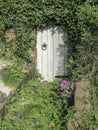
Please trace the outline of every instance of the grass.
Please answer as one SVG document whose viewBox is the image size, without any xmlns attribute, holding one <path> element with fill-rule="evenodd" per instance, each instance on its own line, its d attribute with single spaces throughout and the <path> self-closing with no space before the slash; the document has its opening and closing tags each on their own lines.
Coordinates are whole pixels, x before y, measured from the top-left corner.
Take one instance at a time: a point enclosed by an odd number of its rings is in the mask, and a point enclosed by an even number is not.
<svg viewBox="0 0 98 130">
<path fill-rule="evenodd" d="M 63 101 L 59 93 L 60 87 L 60 81 L 55 81 L 52 83 L 44 82 L 40 82 L 39 77 L 40 79 L 40 75 L 36 73 L 36 77 L 34 82 L 33 80 L 27 81 L 27 82 L 17 94 L 11 99 L 9 103 L 6 107 L 6 110 L 7 112 L 3 120 L 0 125 L 1 125 L 1 129 L 14 130 L 57 130 L 66 130 L 67 121 L 66 117 L 70 118 L 67 116 L 67 109 L 63 102 Z M 23 68 L 18 67 L 11 65 L 13 66 L 6 66 L 4 69 L 3 77 L 4 81 L 7 85 L 17 85 L 24 77 L 27 72 L 28 71 L 21 69 Z"/>
<path fill-rule="evenodd" d="M 4 83 L 9 86 L 17 86 L 18 84 L 24 77 L 27 73 L 27 70 L 22 69 L 21 67 L 17 67 L 13 65 L 12 66 L 8 66 L 4 67 L 3 74 L 2 75 Z"/>
<path fill-rule="evenodd" d="M 56 82 L 52 83 L 45 82 L 41 83 L 41 82 L 37 80 L 33 82 L 31 79 L 24 87 L 24 89 L 21 89 L 20 92 L 11 99 L 10 103 L 6 108 L 8 112 L 7 113 L 1 125 L 2 125 L 2 130 L 5 126 L 7 129 L 8 130 L 29 130 L 60 130 L 62 122 L 62 120 L 66 125 L 65 116 L 67 115 L 63 115 L 63 121 L 61 116 L 63 110 L 62 108 L 62 104 L 61 99 L 60 99 L 58 94 L 53 91 L 54 88 L 58 88 L 56 90 L 60 87 L 55 85 L 60 85 Z M 65 126 L 64 127 L 65 129 Z"/>
</svg>

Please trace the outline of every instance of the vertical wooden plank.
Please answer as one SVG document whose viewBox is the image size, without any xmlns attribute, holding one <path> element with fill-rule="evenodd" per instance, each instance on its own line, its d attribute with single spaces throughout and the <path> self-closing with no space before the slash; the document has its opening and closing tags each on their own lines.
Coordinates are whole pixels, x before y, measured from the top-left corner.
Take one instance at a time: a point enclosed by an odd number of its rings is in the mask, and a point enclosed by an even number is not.
<svg viewBox="0 0 98 130">
<path fill-rule="evenodd" d="M 63 31 L 64 30 L 60 29 L 60 35 L 59 33 L 60 37 L 59 51 L 59 65 L 58 69 L 59 71 L 59 75 L 63 76 L 65 73 L 65 68 L 64 70 L 65 62 L 65 52 L 64 39 Z"/>
<path fill-rule="evenodd" d="M 54 30 L 55 34 L 54 32 L 54 79 L 56 75 L 57 77 L 58 73 L 58 59 L 59 61 L 58 57 L 59 49 L 58 51 L 59 43 L 59 32 L 58 27 L 55 27 Z"/>
<path fill-rule="evenodd" d="M 65 46 L 65 41 L 64 32 L 62 28 L 59 28 L 58 32 L 59 30 L 59 41 L 58 54 L 58 76 L 64 76 L 65 74 L 65 57 L 66 53 Z"/>
<path fill-rule="evenodd" d="M 42 62 L 43 66 L 42 72 L 44 80 L 48 80 L 48 77 L 47 74 L 48 76 L 47 72 L 47 68 L 48 64 L 47 61 L 47 57 L 48 53 L 47 55 L 48 50 L 47 52 L 48 45 L 47 36 L 48 38 L 47 33 L 48 32 L 47 29 L 46 27 L 43 31 L 42 35 L 42 39 L 41 48 L 43 44 L 47 45 L 45 51 L 42 47 L 43 58 L 42 56 L 43 64 Z"/>
<path fill-rule="evenodd" d="M 54 73 L 54 68 L 53 65 L 54 67 L 53 62 L 54 64 L 53 59 L 53 49 L 54 35 L 54 30 L 51 26 L 51 28 L 48 28 L 48 81 L 53 81 L 54 77 L 53 75 Z"/>
<path fill-rule="evenodd" d="M 42 75 L 42 52 L 41 48 L 42 38 L 41 39 L 42 35 L 42 31 L 40 30 L 39 30 L 37 32 L 37 42 L 36 46 L 37 50 L 37 69 Z"/>
<path fill-rule="evenodd" d="M 65 58 L 64 56 L 65 60 L 65 65 L 68 63 L 68 44 L 67 46 L 68 37 L 66 31 L 64 31 L 64 38 L 65 50 L 65 56 L 64 54 Z M 68 75 L 68 68 L 65 67 L 67 66 L 64 66 L 65 75 Z"/>
</svg>

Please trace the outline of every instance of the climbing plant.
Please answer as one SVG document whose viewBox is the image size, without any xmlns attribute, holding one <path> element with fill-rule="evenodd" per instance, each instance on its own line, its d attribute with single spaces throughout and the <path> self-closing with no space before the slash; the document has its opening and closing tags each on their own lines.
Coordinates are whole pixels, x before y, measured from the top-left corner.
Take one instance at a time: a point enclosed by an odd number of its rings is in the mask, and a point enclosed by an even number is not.
<svg viewBox="0 0 98 130">
<path fill-rule="evenodd" d="M 0 3 L 0 43 L 6 43 L 5 36 L 6 30 L 10 28 L 12 28 L 15 30 L 15 34 L 14 49 L 12 53 L 13 56 L 13 54 L 17 57 L 19 57 L 29 62 L 31 61 L 30 56 L 29 49 L 31 48 L 32 44 L 32 35 L 31 37 L 32 30 L 36 29 L 36 30 L 40 27 L 48 25 L 48 24 L 63 25 L 67 31 L 68 36 L 69 56 L 69 63 L 72 76 L 73 79 L 78 79 L 77 77 L 81 76 L 82 75 L 89 74 L 93 75 L 96 71 L 97 62 L 98 56 L 97 57 L 98 43 L 98 2 L 95 0 L 42 0 L 13 0 L 1 0 Z"/>
<path fill-rule="evenodd" d="M 13 54 L 17 57 L 19 57 L 23 59 L 28 62 L 30 62 L 31 61 L 29 53 L 29 49 L 33 46 L 31 42 L 32 40 L 32 30 L 37 29 L 40 27 L 43 27 L 49 24 L 62 25 L 64 26 L 67 31 L 68 36 L 69 56 L 69 65 L 68 65 L 71 71 L 71 75 L 73 80 L 77 80 L 82 77 L 81 76 L 81 75 L 85 76 L 86 75 L 92 82 L 94 77 L 95 75 L 95 78 L 94 83 L 97 78 L 95 74 L 97 74 L 98 58 L 97 54 L 98 46 L 98 4 L 97 0 L 17 0 L 1 0 L 0 3 L 0 45 L 2 42 L 4 46 L 6 42 L 5 36 L 6 30 L 12 28 L 15 30 L 15 34 L 14 49 L 12 53 Z"/>
<path fill-rule="evenodd" d="M 7 28 L 14 28 L 15 30 L 16 40 L 15 45 L 16 47 L 14 53 L 17 56 L 22 58 L 26 60 L 29 59 L 28 53 L 27 53 L 30 46 L 31 39 L 30 34 L 34 28 L 36 29 L 41 26 L 45 26 L 50 23 L 56 23 L 54 24 L 64 25 L 67 30 L 68 30 L 69 38 L 69 43 L 72 43 L 74 46 L 78 40 L 79 43 L 79 37 L 80 33 L 79 30 L 80 30 L 76 24 L 77 22 L 76 12 L 78 7 L 82 2 L 74 1 L 69 0 L 71 1 L 51 0 L 40 0 L 36 1 L 32 0 L 31 1 L 27 0 L 22 0 L 16 1 L 18 0 L 11 1 L 13 0 L 5 1 L 2 0 L 0 3 L 0 15 L 1 13 L 0 20 L 0 28 L 1 40 L 4 40 L 4 35 Z"/>
<path fill-rule="evenodd" d="M 98 45 L 97 42 L 98 40 L 97 35 L 98 35 L 96 30 L 98 29 L 98 7 L 97 9 L 98 3 L 94 0 L 65 0 L 67 1 L 61 0 L 36 0 L 38 1 L 30 0 L 16 0 L 12 1 L 12 0 L 5 1 L 1 0 L 0 3 L 0 37 L 1 41 L 5 41 L 5 33 L 8 28 L 14 28 L 16 37 L 14 42 L 15 46 L 13 53 L 17 57 L 19 57 L 27 61 L 30 61 L 29 48 L 31 48 L 31 44 L 32 38 L 30 34 L 32 33 L 32 30 L 37 29 L 42 26 L 46 26 L 46 25 L 54 23 L 56 25 L 63 25 L 67 31 L 68 35 L 68 42 L 69 46 L 70 58 L 69 62 L 71 66 L 70 68 L 73 72 L 73 74 L 76 78 L 76 75 L 87 73 L 91 70 L 93 57 L 97 52 Z M 75 71 L 72 70 L 74 69 Z"/>
</svg>

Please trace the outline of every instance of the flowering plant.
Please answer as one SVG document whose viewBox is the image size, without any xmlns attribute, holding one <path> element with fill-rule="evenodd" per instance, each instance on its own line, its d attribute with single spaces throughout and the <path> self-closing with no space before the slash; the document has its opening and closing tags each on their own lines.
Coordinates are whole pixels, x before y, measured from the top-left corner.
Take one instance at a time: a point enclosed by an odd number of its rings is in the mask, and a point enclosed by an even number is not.
<svg viewBox="0 0 98 130">
<path fill-rule="evenodd" d="M 60 93 L 63 98 L 63 100 L 64 104 L 68 105 L 68 101 L 67 100 L 71 98 L 72 98 L 72 93 L 73 95 L 72 90 L 70 84 L 67 80 L 63 80 L 61 83 L 60 88 Z"/>
</svg>

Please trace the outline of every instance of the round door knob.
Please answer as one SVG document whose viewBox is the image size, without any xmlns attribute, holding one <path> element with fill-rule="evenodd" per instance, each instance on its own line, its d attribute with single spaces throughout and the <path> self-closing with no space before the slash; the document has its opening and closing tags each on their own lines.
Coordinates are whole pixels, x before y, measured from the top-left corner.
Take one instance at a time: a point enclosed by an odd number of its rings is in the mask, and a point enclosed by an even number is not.
<svg viewBox="0 0 98 130">
<path fill-rule="evenodd" d="M 42 50 L 46 50 L 47 49 L 47 45 L 48 44 L 44 43 L 42 45 Z"/>
</svg>

